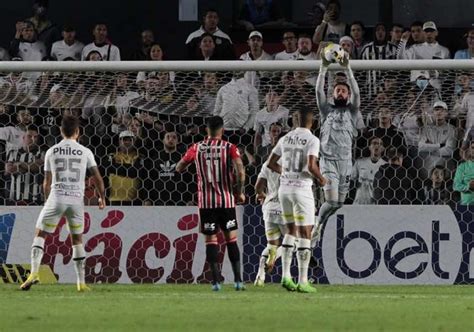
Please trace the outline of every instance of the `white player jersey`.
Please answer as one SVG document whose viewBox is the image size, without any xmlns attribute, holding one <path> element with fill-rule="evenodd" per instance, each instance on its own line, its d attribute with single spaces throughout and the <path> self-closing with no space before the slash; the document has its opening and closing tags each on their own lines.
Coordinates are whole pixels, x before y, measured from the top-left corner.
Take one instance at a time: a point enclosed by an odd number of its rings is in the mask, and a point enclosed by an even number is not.
<svg viewBox="0 0 474 332">
<path fill-rule="evenodd" d="M 281 208 L 278 196 L 278 192 L 280 184 L 280 174 L 273 171 L 267 167 L 268 161 L 263 164 L 263 165 L 259 174 L 258 173 L 258 178 L 266 179 L 267 183 L 266 197 L 261 209 L 265 212 L 265 211 L 270 209 L 275 210 L 281 210 Z"/>
<path fill-rule="evenodd" d="M 308 168 L 308 157 L 311 155 L 318 157 L 320 148 L 320 142 L 318 138 L 312 134 L 310 130 L 305 128 L 300 127 L 291 131 L 282 138 L 279 141 L 273 151 L 273 153 L 281 157 L 282 163 L 282 173 L 280 179 L 280 189 L 293 189 L 302 188 L 311 190 L 311 187 L 313 183 L 313 177 Z"/>
<path fill-rule="evenodd" d="M 73 140 L 67 139 L 63 139 L 61 142 L 48 149 L 45 156 L 44 170 L 52 173 L 52 179 L 51 192 L 48 200 L 57 201 L 66 204 L 83 204 L 83 200 L 85 185 L 86 169 L 97 166 L 92 151 Z"/>
</svg>

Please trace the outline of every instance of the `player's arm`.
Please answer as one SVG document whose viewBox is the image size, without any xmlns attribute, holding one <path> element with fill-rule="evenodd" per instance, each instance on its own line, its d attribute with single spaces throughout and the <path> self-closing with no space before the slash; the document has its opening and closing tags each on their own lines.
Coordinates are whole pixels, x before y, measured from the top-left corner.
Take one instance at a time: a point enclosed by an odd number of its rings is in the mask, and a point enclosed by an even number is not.
<svg viewBox="0 0 474 332">
<path fill-rule="evenodd" d="M 320 66 L 315 88 L 317 105 L 321 113 L 325 111 L 327 108 L 327 99 L 326 94 L 324 90 L 325 84 L 325 79 L 327 71 L 327 68 L 329 64 L 325 58 L 324 54 L 324 50 L 321 50 L 321 66 Z"/>
<path fill-rule="evenodd" d="M 269 159 L 269 161 L 267 167 L 273 171 L 279 174 L 283 173 L 282 172 L 282 168 L 281 165 L 278 164 L 279 158 L 280 160 L 280 155 L 278 155 L 274 153 L 272 153 Z"/>
<path fill-rule="evenodd" d="M 234 186 L 234 195 L 235 195 L 237 199 L 237 203 L 244 203 L 245 201 L 244 189 L 245 179 L 245 169 L 241 158 L 239 157 L 234 159 L 233 158 L 233 163 L 234 169 L 236 173 L 236 182 Z"/>
<path fill-rule="evenodd" d="M 351 68 L 349 62 L 349 57 L 346 53 L 341 63 L 342 66 L 347 68 L 347 75 L 348 83 L 351 88 L 351 98 L 350 102 L 352 106 L 352 111 L 355 112 L 359 111 L 360 105 L 360 90 L 357 81 Z"/>
<path fill-rule="evenodd" d="M 178 163 L 176 167 L 176 172 L 180 173 L 184 172 L 189 165 L 194 161 L 196 156 L 197 146 L 198 145 L 194 144 L 188 150 L 183 157 Z"/>
<path fill-rule="evenodd" d="M 101 209 L 105 208 L 105 203 L 106 199 L 105 194 L 105 187 L 103 179 L 97 166 L 94 166 L 89 169 L 94 179 L 94 182 L 99 195 L 99 208 Z"/>
<path fill-rule="evenodd" d="M 43 191 L 45 199 L 45 201 L 47 200 L 49 196 L 51 191 L 52 177 L 52 172 L 50 171 L 45 171 L 45 174 L 43 182 Z"/>
<path fill-rule="evenodd" d="M 266 178 L 258 176 L 255 186 L 256 196 L 257 201 L 261 203 L 265 200 L 266 196 L 267 180 Z"/>
<path fill-rule="evenodd" d="M 321 173 L 317 162 L 318 160 L 317 156 L 313 155 L 309 155 L 308 158 L 308 169 L 309 171 L 313 176 L 321 187 L 325 185 L 327 181 L 323 176 Z"/>
</svg>

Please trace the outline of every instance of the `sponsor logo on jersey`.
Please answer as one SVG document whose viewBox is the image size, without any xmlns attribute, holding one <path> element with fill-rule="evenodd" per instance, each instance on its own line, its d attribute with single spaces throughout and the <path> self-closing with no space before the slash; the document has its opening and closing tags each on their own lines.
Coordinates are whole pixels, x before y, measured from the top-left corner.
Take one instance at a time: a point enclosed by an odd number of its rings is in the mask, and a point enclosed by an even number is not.
<svg viewBox="0 0 474 332">
<path fill-rule="evenodd" d="M 226 224 L 226 228 L 228 229 L 232 228 L 236 226 L 236 219 L 231 219 L 233 220 L 229 220 Z"/>
<path fill-rule="evenodd" d="M 216 227 L 215 228 L 215 223 L 204 223 L 204 229 L 207 231 L 214 231 Z"/>
<path fill-rule="evenodd" d="M 297 136 L 291 137 L 285 136 L 284 141 L 284 143 L 294 145 L 306 145 L 307 143 L 307 139 L 303 139 Z"/>
<path fill-rule="evenodd" d="M 78 156 L 83 155 L 83 151 L 82 150 L 74 149 L 68 146 L 64 147 L 55 147 L 53 150 L 53 154 L 64 155 L 71 155 Z"/>
<path fill-rule="evenodd" d="M 165 163 L 160 164 L 161 172 L 159 173 L 160 177 L 173 177 L 175 174 L 176 163 L 171 163 L 170 161 L 166 161 Z"/>
</svg>

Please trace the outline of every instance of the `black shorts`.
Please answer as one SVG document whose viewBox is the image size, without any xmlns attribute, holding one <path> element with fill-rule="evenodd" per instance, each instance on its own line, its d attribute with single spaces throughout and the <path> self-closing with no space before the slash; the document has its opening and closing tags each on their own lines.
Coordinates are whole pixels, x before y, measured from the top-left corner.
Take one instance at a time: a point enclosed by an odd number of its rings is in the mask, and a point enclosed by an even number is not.
<svg viewBox="0 0 474 332">
<path fill-rule="evenodd" d="M 212 235 L 217 234 L 220 228 L 223 231 L 230 231 L 238 229 L 238 224 L 237 222 L 235 208 L 214 208 L 210 209 L 206 208 L 201 208 L 203 209 L 199 209 L 201 233 L 205 235 Z"/>
</svg>

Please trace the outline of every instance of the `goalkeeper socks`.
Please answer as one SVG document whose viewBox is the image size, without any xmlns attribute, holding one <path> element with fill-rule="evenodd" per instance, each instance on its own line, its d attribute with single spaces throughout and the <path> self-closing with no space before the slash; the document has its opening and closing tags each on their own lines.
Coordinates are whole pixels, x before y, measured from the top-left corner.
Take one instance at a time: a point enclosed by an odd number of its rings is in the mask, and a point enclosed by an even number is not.
<svg viewBox="0 0 474 332">
<path fill-rule="evenodd" d="M 311 251 L 310 246 L 312 240 L 308 239 L 299 238 L 297 257 L 299 274 L 299 278 L 298 283 L 301 284 L 306 284 L 308 281 L 308 267 L 311 256 Z"/>
<path fill-rule="evenodd" d="M 321 207 L 318 216 L 319 223 L 323 225 L 326 223 L 330 216 L 331 216 L 342 206 L 337 203 L 335 203 L 325 202 Z"/>
<path fill-rule="evenodd" d="M 31 273 L 37 273 L 39 272 L 39 268 L 43 257 L 44 251 L 44 247 L 45 239 L 41 237 L 36 236 L 33 241 L 31 253 Z"/>
<path fill-rule="evenodd" d="M 267 244 L 267 247 L 263 250 L 260 258 L 259 267 L 257 275 L 257 277 L 264 280 L 265 278 L 265 267 L 266 261 L 268 257 L 269 251 L 269 247 Z"/>
<path fill-rule="evenodd" d="M 284 237 L 282 245 L 282 252 L 281 256 L 282 260 L 282 278 L 291 278 L 291 273 L 290 271 L 293 254 L 294 245 L 296 238 L 295 236 L 288 234 L 287 233 Z"/>
<path fill-rule="evenodd" d="M 232 242 L 227 242 L 227 244 L 228 256 L 232 266 L 232 268 L 234 275 L 234 281 L 237 282 L 242 282 L 241 272 L 240 261 L 240 254 L 239 249 L 237 243 L 237 238 L 230 240 Z"/>
<path fill-rule="evenodd" d="M 74 245 L 72 246 L 73 252 L 73 256 L 72 254 L 77 279 L 77 283 L 81 284 L 85 284 L 85 260 L 86 256 L 83 244 L 77 244 L 79 245 Z"/>
<path fill-rule="evenodd" d="M 209 265 L 211 271 L 212 277 L 212 284 L 216 284 L 219 283 L 219 270 L 217 261 L 218 253 L 218 247 L 217 243 L 211 242 L 207 243 L 206 244 L 206 259 Z"/>
</svg>

